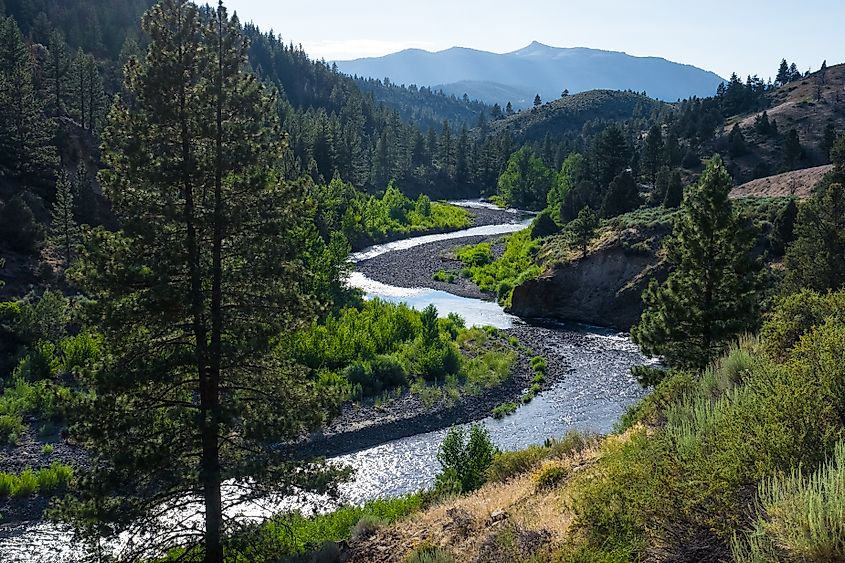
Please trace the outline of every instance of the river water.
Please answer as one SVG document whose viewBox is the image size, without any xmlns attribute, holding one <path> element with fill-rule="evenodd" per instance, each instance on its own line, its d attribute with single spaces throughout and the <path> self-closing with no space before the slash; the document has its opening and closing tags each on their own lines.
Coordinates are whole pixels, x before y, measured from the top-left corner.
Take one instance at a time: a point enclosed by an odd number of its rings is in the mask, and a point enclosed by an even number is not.
<svg viewBox="0 0 845 563">
<path fill-rule="evenodd" d="M 523 406 L 514 414 L 501 420 L 490 418 L 480 421 L 488 429 L 495 444 L 502 450 L 514 450 L 541 443 L 550 437 L 560 437 L 571 429 L 600 433 L 608 433 L 624 410 L 643 396 L 644 392 L 630 375 L 630 367 L 649 362 L 625 336 L 599 328 L 548 323 L 538 329 L 551 360 L 565 363 L 568 372 L 565 378 L 538 394 L 530 404 Z M 446 429 L 392 441 L 354 453 L 337 457 L 333 461 L 352 466 L 356 471 L 355 480 L 341 487 L 344 502 L 358 504 L 377 498 L 403 495 L 431 485 L 439 469 L 435 456 Z M 441 315 L 455 312 L 464 317 L 469 326 L 489 325 L 505 329 L 521 324 L 521 320 L 504 312 L 497 303 L 460 297 L 428 288 L 400 288 L 375 281 L 355 271 L 349 278 L 350 284 L 363 290 L 367 297 L 407 303 L 418 309 L 434 303 Z M 0 561 L 4 563 L 43 562 L 70 562 L 79 560 L 79 548 L 70 544 L 66 532 L 48 523 L 34 522 L 0 527 Z M 356 263 L 392 251 L 406 249 L 428 243 L 474 236 L 513 233 L 529 226 L 523 215 L 515 214 L 513 220 L 499 225 L 480 227 L 452 233 L 417 237 L 369 248 L 350 257 Z M 284 504 L 258 509 L 256 515 L 267 515 L 282 508 Z M 488 204 L 471 201 L 455 203 L 468 207 L 483 206 Z"/>
</svg>

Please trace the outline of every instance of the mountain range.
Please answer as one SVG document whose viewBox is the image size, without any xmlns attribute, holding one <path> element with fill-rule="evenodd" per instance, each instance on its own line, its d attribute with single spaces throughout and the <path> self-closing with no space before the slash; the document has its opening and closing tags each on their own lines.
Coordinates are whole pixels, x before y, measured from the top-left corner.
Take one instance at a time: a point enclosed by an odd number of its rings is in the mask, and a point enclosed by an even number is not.
<svg viewBox="0 0 845 563">
<path fill-rule="evenodd" d="M 529 107 L 538 93 L 544 101 L 559 98 L 564 90 L 574 93 L 596 89 L 629 90 L 646 93 L 652 97 L 668 101 L 695 96 L 712 96 L 723 79 L 714 73 L 689 65 L 680 64 L 656 57 L 636 57 L 624 53 L 585 48 L 562 48 L 552 47 L 535 41 L 523 49 L 501 54 L 459 47 L 433 52 L 417 49 L 409 49 L 384 56 L 337 62 L 338 68 L 345 73 L 361 77 L 388 78 L 395 83 L 432 87 L 460 97 L 467 93 L 469 98 L 491 104 L 511 102 L 515 108 Z"/>
</svg>

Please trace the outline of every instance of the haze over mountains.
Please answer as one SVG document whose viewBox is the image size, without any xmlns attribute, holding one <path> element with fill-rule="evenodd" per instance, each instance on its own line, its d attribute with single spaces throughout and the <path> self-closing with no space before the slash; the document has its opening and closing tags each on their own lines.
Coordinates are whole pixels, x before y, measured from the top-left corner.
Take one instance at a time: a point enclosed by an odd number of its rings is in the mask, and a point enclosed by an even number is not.
<svg viewBox="0 0 845 563">
<path fill-rule="evenodd" d="M 597 89 L 646 91 L 649 96 L 668 101 L 695 96 L 712 96 L 723 79 L 714 73 L 657 57 L 636 57 L 624 53 L 585 48 L 558 48 L 535 42 L 524 48 L 510 53 L 500 54 L 460 47 L 455 47 L 434 53 L 418 49 L 409 49 L 381 57 L 337 62 L 339 69 L 347 74 L 375 78 L 388 78 L 395 83 L 434 87 L 460 97 L 465 93 L 472 99 L 504 105 L 509 101 L 517 108 L 529 107 L 538 92 L 544 102 L 559 97 L 565 88 L 571 93 Z"/>
</svg>

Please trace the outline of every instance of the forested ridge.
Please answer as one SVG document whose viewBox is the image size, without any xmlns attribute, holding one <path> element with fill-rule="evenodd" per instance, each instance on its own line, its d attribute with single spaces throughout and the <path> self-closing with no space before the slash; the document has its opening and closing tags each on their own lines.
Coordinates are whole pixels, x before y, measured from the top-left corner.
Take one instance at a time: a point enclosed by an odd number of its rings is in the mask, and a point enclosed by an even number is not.
<svg viewBox="0 0 845 563">
<path fill-rule="evenodd" d="M 225 9 L 181 0 L 97 2 L 90 0 L 0 0 L 0 452 L 0 513 L 11 522 L 42 518 L 68 526 L 81 553 L 130 561 L 278 561 L 315 552 L 352 561 L 454 562 L 703 561 L 837 561 L 845 559 L 842 482 L 845 465 L 845 374 L 842 367 L 845 308 L 845 121 L 839 92 L 845 65 L 803 73 L 784 59 L 774 81 L 734 76 L 710 97 L 663 103 L 636 92 L 595 91 L 562 96 L 522 111 L 444 95 L 428 88 L 350 77 Z M 513 306 L 517 289 L 557 266 L 578 268 L 609 255 L 646 263 L 618 292 L 636 290 L 641 309 L 629 339 L 657 361 L 635 367 L 628 378 L 651 392 L 628 410 L 608 437 L 574 433 L 519 452 L 499 452 L 481 424 L 448 431 L 436 459 L 442 470 L 428 491 L 310 516 L 284 512 L 262 523 L 241 517 L 236 509 L 301 494 L 333 501 L 350 470 L 302 452 L 345 410 L 415 402 L 433 411 L 514 384 L 524 405 L 542 391 L 551 365 L 514 335 L 491 327 L 470 327 L 457 315 L 364 298 L 348 285 L 350 251 L 395 238 L 469 228 L 474 215 L 443 200 L 482 194 L 502 206 L 538 212 L 529 229 L 437 257 L 459 269 L 434 273 L 445 284 L 462 275 L 504 306 Z M 791 197 L 733 199 L 739 181 L 826 163 L 829 171 L 804 200 Z M 506 401 L 489 414 L 504 419 L 520 406 Z"/>
</svg>

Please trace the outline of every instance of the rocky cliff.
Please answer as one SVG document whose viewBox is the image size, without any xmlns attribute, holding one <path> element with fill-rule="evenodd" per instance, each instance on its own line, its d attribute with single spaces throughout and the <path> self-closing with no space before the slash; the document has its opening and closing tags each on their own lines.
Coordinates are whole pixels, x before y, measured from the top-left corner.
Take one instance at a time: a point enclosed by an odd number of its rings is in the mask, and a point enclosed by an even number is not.
<svg viewBox="0 0 845 563">
<path fill-rule="evenodd" d="M 641 296 L 651 279 L 665 280 L 668 270 L 658 256 L 659 236 L 652 236 L 647 239 L 638 230 L 628 229 L 612 240 L 601 245 L 586 256 L 566 263 L 556 265 L 539 278 L 526 282 L 514 289 L 510 312 L 521 317 L 530 318 L 551 318 L 613 328 L 626 331 L 637 322 L 643 309 Z"/>
</svg>

